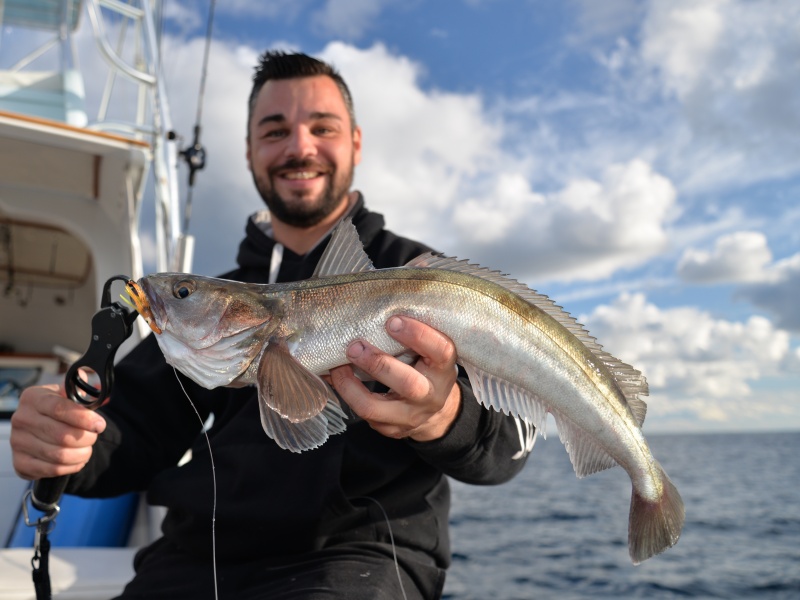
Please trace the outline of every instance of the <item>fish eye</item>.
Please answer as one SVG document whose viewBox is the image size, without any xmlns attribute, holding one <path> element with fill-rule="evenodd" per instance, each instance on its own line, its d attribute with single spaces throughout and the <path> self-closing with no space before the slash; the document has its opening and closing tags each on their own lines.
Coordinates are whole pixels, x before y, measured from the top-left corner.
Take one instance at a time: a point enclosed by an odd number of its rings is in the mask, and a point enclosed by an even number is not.
<svg viewBox="0 0 800 600">
<path fill-rule="evenodd" d="M 176 298 L 181 299 L 185 299 L 195 291 L 195 285 L 194 281 L 188 280 L 182 280 L 174 285 L 173 290 L 173 294 Z"/>
</svg>

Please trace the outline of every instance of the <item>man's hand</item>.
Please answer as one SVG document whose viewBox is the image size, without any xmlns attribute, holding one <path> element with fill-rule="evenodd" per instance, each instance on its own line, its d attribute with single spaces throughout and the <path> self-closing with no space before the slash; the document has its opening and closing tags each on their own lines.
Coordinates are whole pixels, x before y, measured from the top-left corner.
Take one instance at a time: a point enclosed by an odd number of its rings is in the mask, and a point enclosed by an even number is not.
<svg viewBox="0 0 800 600">
<path fill-rule="evenodd" d="M 67 399 L 63 386 L 47 385 L 28 388 L 21 394 L 18 407 L 12 416 L 10 442 L 13 455 L 13 466 L 19 476 L 28 481 L 76 473 L 87 463 L 92 453 L 92 447 L 98 436 L 106 427 L 106 422 L 100 415 Z"/>
<path fill-rule="evenodd" d="M 420 356 L 415 365 L 408 365 L 363 341 L 353 341 L 348 348 L 347 355 L 352 364 L 391 389 L 387 394 L 372 394 L 354 374 L 351 364 L 330 370 L 332 385 L 354 412 L 370 424 L 373 429 L 386 436 L 399 439 L 409 437 L 416 441 L 429 441 L 441 438 L 449 429 L 459 412 L 461 399 L 460 390 L 456 382 L 456 351 L 453 343 L 447 336 L 420 322 L 406 317 L 392 317 L 386 324 L 388 333 L 399 342 Z"/>
</svg>

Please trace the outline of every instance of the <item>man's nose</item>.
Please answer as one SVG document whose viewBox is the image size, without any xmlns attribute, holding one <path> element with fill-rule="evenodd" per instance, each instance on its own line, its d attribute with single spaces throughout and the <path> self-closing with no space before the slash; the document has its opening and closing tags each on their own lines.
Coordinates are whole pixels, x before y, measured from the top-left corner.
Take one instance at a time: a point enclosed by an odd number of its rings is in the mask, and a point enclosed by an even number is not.
<svg viewBox="0 0 800 600">
<path fill-rule="evenodd" d="M 314 137 L 308 129 L 303 127 L 294 128 L 289 137 L 286 152 L 287 156 L 292 158 L 303 159 L 316 155 L 316 145 Z"/>
</svg>

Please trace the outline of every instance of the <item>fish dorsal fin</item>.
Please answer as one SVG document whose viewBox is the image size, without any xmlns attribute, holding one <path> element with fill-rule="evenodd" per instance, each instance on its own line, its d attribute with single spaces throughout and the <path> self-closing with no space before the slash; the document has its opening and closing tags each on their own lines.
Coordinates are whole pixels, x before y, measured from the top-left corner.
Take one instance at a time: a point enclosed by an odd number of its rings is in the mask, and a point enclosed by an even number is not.
<svg viewBox="0 0 800 600">
<path fill-rule="evenodd" d="M 259 400 L 283 418 L 294 423 L 305 421 L 319 414 L 325 407 L 328 401 L 336 398 L 330 387 L 319 377 L 311 372 L 298 362 L 290 353 L 285 342 L 272 339 L 267 345 L 260 359 L 257 374 L 257 381 Z"/>
<path fill-rule="evenodd" d="M 264 402 L 259 402 L 259 407 L 262 426 L 266 433 L 280 448 L 298 453 L 316 448 L 326 442 L 330 435 L 341 433 L 346 429 L 345 416 L 338 401 L 335 399 L 328 402 L 322 412 L 308 420 L 296 423 L 287 420 L 271 409 Z"/>
<path fill-rule="evenodd" d="M 357 231 L 350 218 L 346 218 L 336 226 L 329 242 L 315 270 L 313 277 L 320 277 L 362 272 L 374 270 L 374 266 L 364 250 Z"/>
<path fill-rule="evenodd" d="M 489 281 L 501 286 L 542 310 L 564 327 L 592 352 L 594 356 L 608 368 L 622 392 L 637 423 L 641 426 L 644 420 L 647 406 L 639 396 L 648 396 L 648 386 L 645 378 L 640 371 L 614 357 L 606 351 L 602 347 L 577 320 L 547 296 L 536 291 L 498 271 L 489 269 L 467 261 L 432 253 L 425 253 L 411 260 L 404 268 L 428 268 L 445 270 L 467 274 Z"/>
</svg>

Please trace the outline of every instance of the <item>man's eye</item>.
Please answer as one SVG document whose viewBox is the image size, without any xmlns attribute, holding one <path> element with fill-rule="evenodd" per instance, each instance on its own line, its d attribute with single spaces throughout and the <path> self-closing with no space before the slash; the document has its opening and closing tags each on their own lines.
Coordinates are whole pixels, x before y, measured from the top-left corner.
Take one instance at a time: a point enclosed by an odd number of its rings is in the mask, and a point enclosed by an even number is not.
<svg viewBox="0 0 800 600">
<path fill-rule="evenodd" d="M 262 138 L 275 139 L 284 137 L 287 133 L 283 130 L 271 130 L 266 132 L 262 136 Z"/>
</svg>

